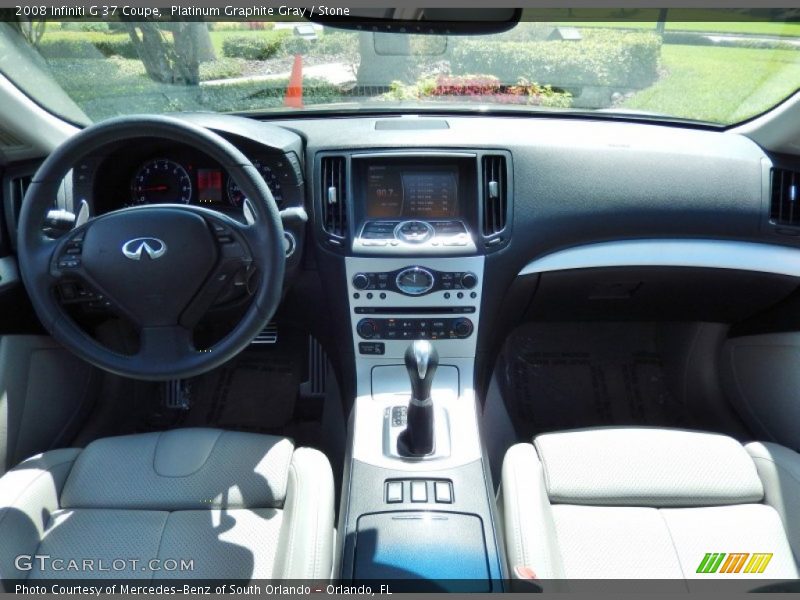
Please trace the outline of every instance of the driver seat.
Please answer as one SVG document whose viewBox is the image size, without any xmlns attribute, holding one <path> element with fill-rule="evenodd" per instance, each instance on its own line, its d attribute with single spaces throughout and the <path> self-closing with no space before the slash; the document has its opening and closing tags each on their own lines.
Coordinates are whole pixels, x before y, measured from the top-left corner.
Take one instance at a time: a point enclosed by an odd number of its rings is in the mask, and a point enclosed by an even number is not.
<svg viewBox="0 0 800 600">
<path fill-rule="evenodd" d="M 0 478 L 0 590 L 8 580 L 119 578 L 157 580 L 176 578 L 241 580 L 264 579 L 329 579 L 332 573 L 334 528 L 334 485 L 329 461 L 320 451 L 295 447 L 291 440 L 276 436 L 198 428 L 99 439 L 83 449 L 52 450 L 26 460 Z"/>
</svg>

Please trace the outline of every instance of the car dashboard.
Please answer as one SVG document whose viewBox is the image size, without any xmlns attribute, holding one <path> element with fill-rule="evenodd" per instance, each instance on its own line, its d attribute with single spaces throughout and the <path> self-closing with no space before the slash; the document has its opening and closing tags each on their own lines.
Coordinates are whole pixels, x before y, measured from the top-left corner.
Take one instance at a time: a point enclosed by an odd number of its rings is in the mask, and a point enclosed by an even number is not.
<svg viewBox="0 0 800 600">
<path fill-rule="evenodd" d="M 350 422 L 339 531 L 342 579 L 374 579 L 386 575 L 359 547 L 362 526 L 370 522 L 398 566 L 413 564 L 415 547 L 399 548 L 396 515 L 434 510 L 452 525 L 465 514 L 473 541 L 462 551 L 487 569 L 480 579 L 492 582 L 506 575 L 496 526 L 495 501 L 477 419 L 503 340 L 523 321 L 688 321 L 738 323 L 767 313 L 795 292 L 800 276 L 800 222 L 784 201 L 800 169 L 800 161 L 770 154 L 742 135 L 714 129 L 619 120 L 448 114 L 435 115 L 250 118 L 227 115 L 187 114 L 177 116 L 215 131 L 241 150 L 262 175 L 282 214 L 287 262 L 283 304 L 276 318 L 299 322 L 320 340 L 332 362 Z M 71 192 L 75 207 L 85 204 L 93 216 L 142 204 L 183 203 L 217 210 L 240 220 L 245 218 L 245 199 L 224 168 L 195 149 L 169 141 L 144 137 L 109 146 L 100 154 L 83 158 L 73 169 Z M 435 450 L 422 457 L 407 455 L 400 441 L 410 389 L 404 358 L 412 341 L 430 340 L 441 357 L 432 394 L 436 408 Z M 441 548 L 435 528 L 417 532 L 420 544 Z"/>
</svg>

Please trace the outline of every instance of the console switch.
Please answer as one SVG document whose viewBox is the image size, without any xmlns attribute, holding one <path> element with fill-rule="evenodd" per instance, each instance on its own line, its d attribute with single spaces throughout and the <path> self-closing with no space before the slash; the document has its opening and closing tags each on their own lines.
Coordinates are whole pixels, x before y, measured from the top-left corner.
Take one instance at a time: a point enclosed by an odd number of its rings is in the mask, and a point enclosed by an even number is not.
<svg viewBox="0 0 800 600">
<path fill-rule="evenodd" d="M 427 502 L 427 481 L 411 481 L 411 502 L 417 502 L 422 503 Z"/>
<path fill-rule="evenodd" d="M 403 503 L 403 481 L 389 481 L 386 485 L 386 503 Z"/>
<path fill-rule="evenodd" d="M 452 489 L 449 481 L 436 481 L 434 483 L 435 499 L 436 503 L 444 503 L 449 504 L 453 502 Z"/>
</svg>

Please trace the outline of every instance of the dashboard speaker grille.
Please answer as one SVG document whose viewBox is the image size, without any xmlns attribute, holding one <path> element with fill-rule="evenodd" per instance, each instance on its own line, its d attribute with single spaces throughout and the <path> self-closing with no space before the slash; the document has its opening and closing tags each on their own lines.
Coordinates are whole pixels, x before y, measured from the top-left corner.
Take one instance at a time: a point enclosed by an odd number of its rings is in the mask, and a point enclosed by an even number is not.
<svg viewBox="0 0 800 600">
<path fill-rule="evenodd" d="M 323 220 L 323 228 L 329 234 L 342 238 L 346 237 L 348 216 L 347 205 L 346 164 L 345 158 L 341 156 L 327 156 L 322 158 L 321 165 L 321 180 L 320 185 Z"/>
<path fill-rule="evenodd" d="M 791 226 L 800 226 L 800 210 L 798 194 L 798 184 L 800 184 L 800 173 L 783 169 L 772 169 L 770 220 L 776 225 Z"/>
<path fill-rule="evenodd" d="M 507 182 L 506 159 L 501 155 L 486 155 L 482 159 L 483 219 L 483 236 L 491 236 L 505 229 L 507 217 Z"/>
</svg>

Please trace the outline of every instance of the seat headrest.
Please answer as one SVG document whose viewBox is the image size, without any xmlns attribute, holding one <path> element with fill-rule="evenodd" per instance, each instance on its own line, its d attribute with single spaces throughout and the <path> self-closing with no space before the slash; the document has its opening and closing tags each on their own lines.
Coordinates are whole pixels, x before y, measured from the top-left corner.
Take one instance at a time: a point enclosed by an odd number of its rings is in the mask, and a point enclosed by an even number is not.
<svg viewBox="0 0 800 600">
<path fill-rule="evenodd" d="M 761 502 L 764 492 L 753 461 L 739 442 L 727 436 L 690 431 L 653 428 L 594 428 L 539 435 L 534 441 L 543 469 L 548 496 L 553 503 L 596 505 L 647 506 L 707 506 Z"/>
<path fill-rule="evenodd" d="M 289 439 L 268 435 L 197 428 L 131 435 L 101 439 L 89 444 L 77 459 L 63 489 L 61 503 L 62 508 L 107 508 L 159 510 L 179 510 L 221 508 L 281 508 L 285 499 L 289 467 L 295 447 Z"/>
</svg>

